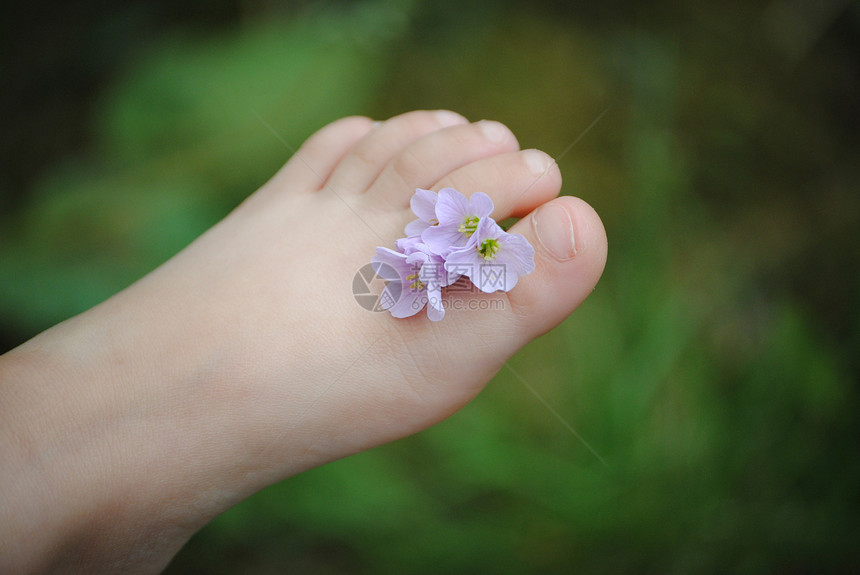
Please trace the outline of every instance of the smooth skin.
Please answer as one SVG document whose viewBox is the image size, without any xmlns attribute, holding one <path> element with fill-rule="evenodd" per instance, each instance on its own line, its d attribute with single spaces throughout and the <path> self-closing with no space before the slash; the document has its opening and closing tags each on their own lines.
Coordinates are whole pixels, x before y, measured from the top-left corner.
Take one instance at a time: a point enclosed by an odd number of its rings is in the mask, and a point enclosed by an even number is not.
<svg viewBox="0 0 860 575">
<path fill-rule="evenodd" d="M 566 318 L 594 288 L 605 265 L 607 245 L 604 229 L 593 208 L 575 197 L 558 197 L 562 178 L 554 161 L 540 150 L 522 150 L 507 127 L 491 120 L 472 123 L 450 111 L 416 111 L 379 123 L 352 116 L 332 123 L 313 135 L 275 176 L 224 219 L 168 262 L 109 300 L 50 329 L 0 358 L 0 573 L 158 573 L 193 534 L 219 514 L 260 489 L 312 467 L 415 433 L 451 415 L 473 398 L 516 351 Z M 439 189 L 451 186 L 468 195 L 481 191 L 494 198 L 494 218 L 522 217 L 509 231 L 524 235 L 536 249 L 536 269 L 507 294 L 455 293 L 443 322 L 429 322 L 424 312 L 404 320 L 358 306 L 351 291 L 354 273 L 369 262 L 376 246 L 391 247 L 412 218 L 408 203 L 416 187 Z M 495 311 L 469 309 L 469 301 L 498 299 Z"/>
</svg>

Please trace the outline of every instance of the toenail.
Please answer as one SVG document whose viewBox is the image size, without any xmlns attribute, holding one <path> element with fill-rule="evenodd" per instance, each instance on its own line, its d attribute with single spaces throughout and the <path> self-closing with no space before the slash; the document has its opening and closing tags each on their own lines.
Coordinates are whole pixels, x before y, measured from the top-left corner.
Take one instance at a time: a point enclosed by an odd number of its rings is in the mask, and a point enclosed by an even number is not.
<svg viewBox="0 0 860 575">
<path fill-rule="evenodd" d="M 531 172 L 537 176 L 541 176 L 546 173 L 553 161 L 548 155 L 538 150 L 531 149 L 523 151 L 525 162 Z"/>
<path fill-rule="evenodd" d="M 572 259 L 576 254 L 576 248 L 573 224 L 570 214 L 564 207 L 556 204 L 547 204 L 538 209 L 533 218 L 533 228 L 538 241 L 551 256 L 560 261 L 566 261 Z"/>
<path fill-rule="evenodd" d="M 495 121 L 482 120 L 478 124 L 487 139 L 494 144 L 501 144 L 506 140 L 508 131 L 504 125 Z"/>
<path fill-rule="evenodd" d="M 441 126 L 446 127 L 467 123 L 467 120 L 462 116 L 454 112 L 447 110 L 438 110 L 434 112 L 434 114 L 437 121 Z"/>
</svg>

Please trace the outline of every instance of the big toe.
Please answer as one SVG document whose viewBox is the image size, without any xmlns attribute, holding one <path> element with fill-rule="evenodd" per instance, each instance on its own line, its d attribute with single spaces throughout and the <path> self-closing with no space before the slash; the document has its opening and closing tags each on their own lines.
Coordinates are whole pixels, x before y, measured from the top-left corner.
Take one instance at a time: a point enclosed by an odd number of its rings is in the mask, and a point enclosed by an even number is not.
<svg viewBox="0 0 860 575">
<path fill-rule="evenodd" d="M 446 362 L 435 362 L 427 373 L 438 373 L 443 381 L 474 384 L 459 388 L 462 401 L 477 393 L 506 360 L 531 340 L 558 325 L 593 291 L 603 271 L 607 253 L 607 240 L 601 220 L 595 211 L 583 200 L 567 196 L 557 198 L 540 206 L 519 221 L 508 231 L 524 236 L 535 249 L 535 270 L 520 279 L 509 293 L 484 294 L 472 289 L 470 294 L 453 293 L 453 287 L 448 288 L 447 301 L 450 309 L 442 321 L 430 322 L 420 318 L 406 325 L 418 330 L 427 329 L 435 336 L 432 340 L 440 347 L 432 358 L 446 357 Z M 417 334 L 421 341 L 426 341 L 426 335 Z M 487 305 L 465 305 L 470 303 Z"/>
<path fill-rule="evenodd" d="M 543 334 L 560 323 L 594 290 L 605 266 L 607 254 L 607 238 L 602 222 L 593 207 L 577 197 L 562 196 L 542 205 L 512 227 L 509 232 L 525 236 L 535 248 L 535 271 L 522 279 L 508 295 L 512 313 L 519 323 L 520 333 L 530 338 Z"/>
</svg>

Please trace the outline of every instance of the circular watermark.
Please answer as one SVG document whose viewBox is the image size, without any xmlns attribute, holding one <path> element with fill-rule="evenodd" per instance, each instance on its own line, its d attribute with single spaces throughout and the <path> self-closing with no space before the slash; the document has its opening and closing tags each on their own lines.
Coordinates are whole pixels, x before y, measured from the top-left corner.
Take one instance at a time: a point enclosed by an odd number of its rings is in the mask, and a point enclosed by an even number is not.
<svg viewBox="0 0 860 575">
<path fill-rule="evenodd" d="M 390 265 L 381 262 L 374 264 L 367 264 L 358 270 L 353 278 L 352 287 L 354 298 L 361 307 L 369 311 L 378 312 L 387 310 L 397 302 L 401 296 L 402 286 L 397 271 Z"/>
</svg>

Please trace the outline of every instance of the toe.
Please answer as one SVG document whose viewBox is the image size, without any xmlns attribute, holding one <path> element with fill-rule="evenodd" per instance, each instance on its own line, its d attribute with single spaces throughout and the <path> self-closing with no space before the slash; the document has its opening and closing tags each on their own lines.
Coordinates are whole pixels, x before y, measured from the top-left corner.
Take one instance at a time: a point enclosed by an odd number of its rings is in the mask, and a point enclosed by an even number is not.
<svg viewBox="0 0 860 575">
<path fill-rule="evenodd" d="M 552 158 L 542 151 L 532 149 L 523 151 L 495 154 L 472 162 L 449 173 L 428 188 L 437 191 L 447 187 L 455 189 L 468 196 L 478 192 L 483 192 L 492 198 L 494 205 L 492 217 L 498 221 L 511 217 L 523 217 L 539 206 L 558 196 L 562 183 L 562 177 L 557 165 Z M 408 209 L 408 202 L 402 217 L 398 219 L 394 227 L 395 233 L 401 233 L 408 222 L 415 219 L 415 214 Z M 414 193 L 414 188 L 409 194 L 402 194 L 408 201 Z"/>
<path fill-rule="evenodd" d="M 476 192 L 484 192 L 492 198 L 494 203 L 493 217 L 498 221 L 512 216 L 521 217 L 557 196 L 561 188 L 562 180 L 557 164 L 550 156 L 540 150 L 530 149 L 517 152 L 496 155 L 476 161 L 452 172 L 434 184 L 431 189 L 437 190 L 447 187 L 452 187 L 468 196 Z"/>
<path fill-rule="evenodd" d="M 518 151 L 519 147 L 515 136 L 505 125 L 494 121 L 482 121 L 473 124 L 459 125 L 433 132 L 418 139 L 398 153 L 386 166 L 374 183 L 370 191 L 373 201 L 402 208 L 408 207 L 410 199 L 416 188 L 428 188 L 445 176 L 476 161 Z"/>
<path fill-rule="evenodd" d="M 607 255 L 607 238 L 601 221 L 594 209 L 581 199 L 565 196 L 556 199 L 542 206 L 518 222 L 509 232 L 524 235 L 535 248 L 536 271 L 526 277 L 508 294 L 511 310 L 530 338 L 547 332 L 569 315 L 594 289 L 604 269 Z"/>
<path fill-rule="evenodd" d="M 535 249 L 535 270 L 522 278 L 510 292 L 482 293 L 464 278 L 443 292 L 443 302 L 446 312 L 443 321 L 432 322 L 422 313 L 404 320 L 390 320 L 406 340 L 417 344 L 409 354 L 420 364 L 431 341 L 434 352 L 425 374 L 433 373 L 439 376 L 427 383 L 459 405 L 469 400 L 509 358 L 531 340 L 558 325 L 593 291 L 603 271 L 607 252 L 607 240 L 600 218 L 588 204 L 577 198 L 565 196 L 550 201 L 526 216 L 511 228 L 510 232 L 524 236 Z M 446 362 L 438 362 L 439 357 L 447 358 Z"/>
<path fill-rule="evenodd" d="M 285 187 L 297 190 L 318 190 L 323 187 L 334 169 L 353 146 L 373 129 L 373 121 L 369 118 L 357 116 L 344 118 L 325 126 L 310 137 L 270 181 L 271 187 L 278 188 L 278 193 L 282 193 Z"/>
<path fill-rule="evenodd" d="M 335 168 L 326 185 L 338 194 L 359 193 L 366 191 L 391 160 L 408 145 L 425 135 L 449 126 L 469 123 L 466 119 L 456 113 L 446 110 L 410 112 L 380 123 L 356 144 Z"/>
</svg>

